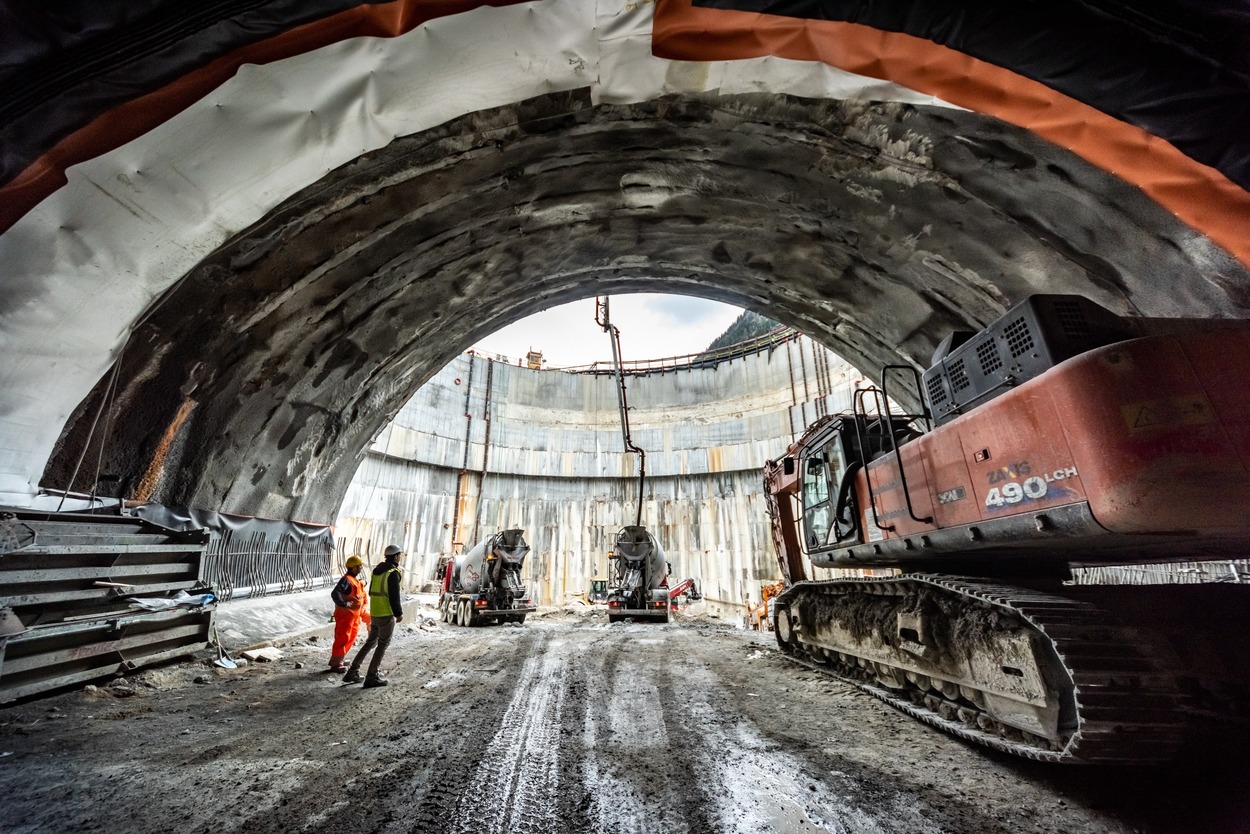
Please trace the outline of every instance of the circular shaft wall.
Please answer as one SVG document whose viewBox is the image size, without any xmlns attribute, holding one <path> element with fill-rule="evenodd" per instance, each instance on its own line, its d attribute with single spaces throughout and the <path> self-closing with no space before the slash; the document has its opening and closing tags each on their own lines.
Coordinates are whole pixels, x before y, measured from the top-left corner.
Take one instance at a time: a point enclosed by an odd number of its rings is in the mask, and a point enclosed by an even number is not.
<svg viewBox="0 0 1250 834">
<path fill-rule="evenodd" d="M 607 557 L 619 528 L 635 521 L 638 491 L 637 457 L 623 451 L 614 376 L 532 370 L 467 354 L 457 358 L 426 384 L 374 442 L 349 488 L 337 524 L 341 553 L 378 557 L 386 543 L 398 543 L 408 551 L 409 589 L 431 584 L 440 557 L 467 548 L 496 530 L 520 526 L 533 549 L 526 570 L 534 597 L 544 604 L 558 604 L 583 594 L 591 577 L 606 577 Z M 709 599 L 736 605 L 749 598 L 759 601 L 759 585 L 779 577 L 762 490 L 762 463 L 781 454 L 808 422 L 829 411 L 848 410 L 859 374 L 809 338 L 799 337 L 773 348 L 706 367 L 689 367 L 626 377 L 632 440 L 646 452 L 642 522 L 656 535 L 672 563 L 674 582 L 692 575 Z"/>
</svg>

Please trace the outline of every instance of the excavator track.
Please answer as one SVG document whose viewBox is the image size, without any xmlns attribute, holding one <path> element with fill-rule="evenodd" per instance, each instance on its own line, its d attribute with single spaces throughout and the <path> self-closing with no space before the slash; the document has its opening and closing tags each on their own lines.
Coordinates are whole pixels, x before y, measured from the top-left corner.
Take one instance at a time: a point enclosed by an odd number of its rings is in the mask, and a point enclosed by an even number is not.
<svg viewBox="0 0 1250 834">
<path fill-rule="evenodd" d="M 840 678 L 916 718 L 959 737 L 1001 751 L 1043 762 L 1151 762 L 1172 758 L 1187 734 L 1180 693 L 1166 650 L 1138 629 L 1120 625 L 1094 604 L 1036 591 L 963 578 L 919 574 L 886 579 L 854 579 L 797 583 L 777 598 L 774 613 L 778 644 L 794 660 Z M 1009 650 L 1015 664 L 1024 647 L 1037 658 L 1037 669 L 1019 669 L 999 663 L 1010 687 L 1016 676 L 1044 681 L 1045 700 L 1022 705 L 1022 719 L 1001 706 L 1015 703 L 957 671 L 976 664 L 962 655 Z M 864 651 L 836 642 L 850 630 L 875 651 Z M 1052 728 L 1033 732 L 1024 728 L 1039 717 L 1051 716 Z M 825 622 L 839 615 L 843 623 Z"/>
</svg>

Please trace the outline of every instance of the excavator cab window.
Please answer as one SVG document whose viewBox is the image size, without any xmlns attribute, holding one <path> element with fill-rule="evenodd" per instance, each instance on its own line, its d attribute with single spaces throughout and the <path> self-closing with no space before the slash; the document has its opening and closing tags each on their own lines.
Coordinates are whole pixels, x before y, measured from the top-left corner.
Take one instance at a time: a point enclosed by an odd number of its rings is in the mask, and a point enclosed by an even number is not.
<svg viewBox="0 0 1250 834">
<path fill-rule="evenodd" d="M 803 459 L 802 495 L 804 538 L 806 550 L 818 549 L 829 544 L 834 533 L 834 502 L 845 465 L 841 432 L 834 432 L 825 443 L 815 446 Z"/>
</svg>

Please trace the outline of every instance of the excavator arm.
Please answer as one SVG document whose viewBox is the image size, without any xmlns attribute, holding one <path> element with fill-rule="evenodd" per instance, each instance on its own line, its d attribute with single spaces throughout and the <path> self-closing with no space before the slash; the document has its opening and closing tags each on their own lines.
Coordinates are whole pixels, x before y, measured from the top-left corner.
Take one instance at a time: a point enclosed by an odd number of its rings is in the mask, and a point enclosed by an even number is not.
<svg viewBox="0 0 1250 834">
<path fill-rule="evenodd" d="M 669 588 L 669 597 L 671 601 L 685 594 L 689 593 L 690 598 L 696 600 L 701 599 L 702 595 L 698 591 L 693 578 L 687 578 L 676 585 Z"/>
</svg>

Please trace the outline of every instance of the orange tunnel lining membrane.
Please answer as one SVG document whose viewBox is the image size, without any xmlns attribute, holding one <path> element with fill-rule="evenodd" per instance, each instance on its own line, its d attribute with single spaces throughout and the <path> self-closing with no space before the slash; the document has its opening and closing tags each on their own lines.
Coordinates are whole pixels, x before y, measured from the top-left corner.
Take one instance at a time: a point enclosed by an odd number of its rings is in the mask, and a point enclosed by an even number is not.
<svg viewBox="0 0 1250 834">
<path fill-rule="evenodd" d="M 1192 228 L 1206 235 L 1246 266 L 1250 266 L 1250 194 L 1215 169 L 1191 159 L 1167 141 L 1011 71 L 918 37 L 845 22 L 784 17 L 768 14 L 693 7 L 690 0 L 657 0 L 653 36 L 653 54 L 666 59 L 706 62 L 738 60 L 768 56 L 823 63 L 851 73 L 886 80 L 964 108 L 1015 124 L 1073 152 L 1092 164 L 1137 187 Z"/>
<path fill-rule="evenodd" d="M 245 64 L 262 65 L 309 52 L 356 37 L 398 37 L 429 21 L 486 6 L 499 7 L 514 5 L 523 0 L 393 0 L 393 2 L 363 5 L 306 24 L 223 55 L 163 87 L 101 113 L 88 124 L 66 136 L 0 189 L 0 234 L 12 227 L 22 216 L 67 183 L 66 169 L 111 151 L 157 127 L 225 83 Z"/>
<path fill-rule="evenodd" d="M 772 55 L 793 60 L 816 61 L 856 74 L 883 79 L 1027 129 L 1078 154 L 1092 164 L 1135 185 L 1190 226 L 1209 237 L 1250 268 L 1250 195 L 1212 168 L 1188 158 L 1168 142 L 1012 72 L 923 39 L 844 22 L 797 19 L 756 13 L 693 8 L 689 0 L 657 0 L 653 36 L 654 55 L 674 60 L 703 61 L 738 60 Z M 163 123 L 228 80 L 244 64 L 267 64 L 354 37 L 395 37 L 431 20 L 485 6 L 508 6 L 521 0 L 397 0 L 350 9 L 229 53 L 161 88 L 110 110 L 60 141 L 0 190 L 0 234 L 8 229 L 37 204 L 67 183 L 65 169 L 118 147 Z"/>
</svg>

